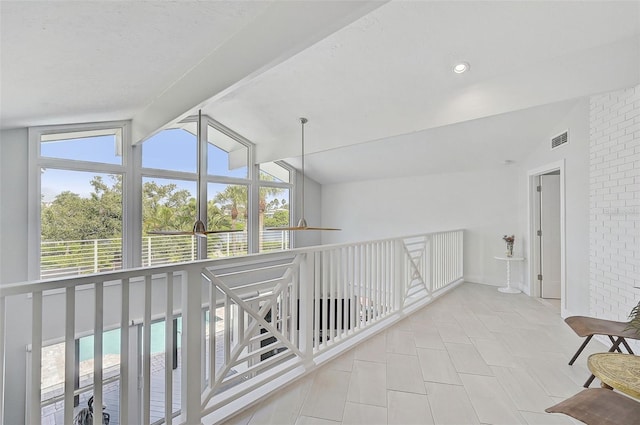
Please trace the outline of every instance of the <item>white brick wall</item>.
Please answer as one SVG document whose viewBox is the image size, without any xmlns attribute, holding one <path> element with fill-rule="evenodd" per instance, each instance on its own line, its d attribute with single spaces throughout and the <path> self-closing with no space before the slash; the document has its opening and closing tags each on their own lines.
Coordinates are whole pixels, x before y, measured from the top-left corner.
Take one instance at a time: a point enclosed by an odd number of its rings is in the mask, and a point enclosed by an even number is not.
<svg viewBox="0 0 640 425">
<path fill-rule="evenodd" d="M 640 286 L 640 85 L 632 88 L 592 97 L 590 104 L 590 314 L 602 318 L 625 321 L 629 312 L 640 300 L 640 290 L 633 287 Z"/>
</svg>

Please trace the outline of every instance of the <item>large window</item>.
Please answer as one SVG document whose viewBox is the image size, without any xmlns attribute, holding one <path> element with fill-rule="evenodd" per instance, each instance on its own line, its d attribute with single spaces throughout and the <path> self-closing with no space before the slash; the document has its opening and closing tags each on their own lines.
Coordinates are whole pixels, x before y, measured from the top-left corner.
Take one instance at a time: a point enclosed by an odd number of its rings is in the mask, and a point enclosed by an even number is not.
<svg viewBox="0 0 640 425">
<path fill-rule="evenodd" d="M 261 252 L 290 249 L 290 231 L 282 230 L 267 230 L 290 226 L 290 202 L 292 168 L 283 163 L 270 162 L 259 165 L 259 248 Z"/>
<path fill-rule="evenodd" d="M 123 181 L 127 156 L 123 151 L 123 127 L 116 125 L 108 126 L 84 126 L 73 129 L 59 128 L 41 128 L 32 132 L 32 156 L 35 169 L 31 188 L 39 197 L 39 228 L 30 235 L 36 246 L 31 270 L 39 270 L 37 275 L 32 271 L 32 278 L 44 278 L 115 270 L 123 268 Z"/>
<path fill-rule="evenodd" d="M 104 272 L 129 267 L 148 266 L 290 248 L 289 231 L 267 229 L 290 226 L 290 210 L 294 170 L 284 163 L 276 162 L 254 165 L 253 144 L 223 125 L 205 116 L 201 125 L 203 146 L 198 146 L 196 117 L 191 117 L 135 146 L 128 140 L 128 122 L 30 128 L 31 160 L 30 202 L 39 226 L 29 229 L 31 279 Z M 148 231 L 191 232 L 199 216 L 208 230 L 216 230 L 204 240 L 190 235 L 151 235 Z M 202 171 L 198 174 L 198 160 Z"/>
<path fill-rule="evenodd" d="M 253 183 L 249 157 L 252 144 L 222 125 L 204 116 L 201 128 L 203 144 L 200 148 L 202 173 L 198 175 L 198 157 L 197 122 L 190 118 L 170 129 L 164 130 L 142 144 L 142 173 L 143 177 L 142 200 L 143 209 L 142 260 L 144 266 L 197 259 L 241 255 L 252 252 L 250 236 L 250 189 Z M 196 237 L 189 235 L 149 235 L 147 231 L 191 231 L 198 217 L 202 220 L 208 230 L 219 232 L 208 235 L 205 243 L 199 244 Z M 207 197 L 203 202 L 199 200 L 199 195 Z M 198 179 L 202 189 L 198 194 Z"/>
<path fill-rule="evenodd" d="M 191 231 L 197 217 L 197 144 L 195 123 L 189 123 L 183 127 L 163 130 L 142 144 L 142 189 L 141 193 L 142 215 L 142 228 L 141 259 L 143 267 L 177 262 L 192 261 L 198 258 L 197 240 L 189 235 L 150 235 L 148 231 Z"/>
</svg>

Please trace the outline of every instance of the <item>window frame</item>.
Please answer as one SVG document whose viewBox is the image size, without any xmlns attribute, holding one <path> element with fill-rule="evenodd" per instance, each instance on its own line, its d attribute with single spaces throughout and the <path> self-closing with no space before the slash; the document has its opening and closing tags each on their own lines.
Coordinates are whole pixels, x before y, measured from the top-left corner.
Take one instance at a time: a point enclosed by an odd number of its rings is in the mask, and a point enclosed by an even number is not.
<svg viewBox="0 0 640 425">
<path fill-rule="evenodd" d="M 197 173 L 142 167 L 142 150 L 144 141 L 133 145 L 131 135 L 131 120 L 90 123 L 38 126 L 28 128 L 28 220 L 30 224 L 27 229 L 28 263 L 28 281 L 40 280 L 41 240 L 41 168 L 46 168 L 122 175 L 122 270 L 142 266 L 142 178 L 158 178 L 197 181 Z M 196 194 L 203 216 L 207 216 L 207 187 L 209 183 L 244 185 L 248 187 L 247 207 L 249 211 L 246 228 L 248 233 L 248 254 L 259 253 L 259 223 L 258 212 L 259 191 L 261 187 L 277 187 L 289 190 L 290 226 L 294 223 L 297 199 L 297 170 L 283 161 L 272 161 L 290 171 L 290 182 L 271 182 L 260 180 L 259 166 L 256 162 L 255 144 L 211 117 L 202 115 L 201 130 L 204 142 L 200 147 L 200 168 L 206 171 L 201 174 L 200 193 Z M 40 148 L 42 136 L 58 134 L 96 131 L 119 130 L 121 135 L 122 164 L 112 164 L 80 160 L 46 157 L 42 157 Z M 208 126 L 212 127 L 247 147 L 247 178 L 213 175 L 207 173 L 207 162 Z M 166 129 L 179 127 L 181 123 L 198 121 L 196 116 L 191 116 L 174 125 L 167 126 Z M 295 248 L 295 235 L 290 231 L 289 238 L 289 249 Z M 198 250 L 206 255 L 206 241 L 198 241 L 204 245 Z"/>
<path fill-rule="evenodd" d="M 201 172 L 200 192 L 195 194 L 202 217 L 207 217 L 208 197 L 207 189 L 209 183 L 231 185 L 243 185 L 248 187 L 248 196 L 247 207 L 250 213 L 247 220 L 248 244 L 248 254 L 256 252 L 257 240 L 253 242 L 255 231 L 252 226 L 252 216 L 252 199 L 253 187 L 255 187 L 253 167 L 248 166 L 248 178 L 243 178 L 208 174 L 208 126 L 212 127 L 243 145 L 247 148 L 247 164 L 253 164 L 255 145 L 247 139 L 215 120 L 207 115 L 202 115 L 201 126 L 200 130 L 203 142 L 201 146 L 196 146 L 200 153 L 200 169 L 205 171 Z M 142 178 L 155 178 L 184 180 L 198 182 L 198 173 L 154 168 L 142 168 L 142 152 L 140 152 L 140 185 L 142 189 Z M 207 259 L 207 241 L 198 237 L 198 259 Z M 182 128 L 181 124 L 197 122 L 197 116 L 190 116 L 173 125 L 168 126 L 160 131 L 176 128 Z M 142 210 L 141 194 L 139 203 Z M 143 148 L 143 141 L 138 145 Z M 140 230 L 143 224 L 140 219 Z M 142 247 L 140 245 L 140 256 Z"/>
<path fill-rule="evenodd" d="M 296 206 L 296 199 L 295 192 L 297 177 L 297 172 L 295 168 L 289 164 L 280 160 L 275 161 L 270 161 L 286 169 L 289 173 L 289 182 L 280 182 L 261 180 L 259 174 L 260 163 L 255 165 L 256 185 L 257 189 L 256 200 L 259 200 L 259 190 L 263 187 L 272 187 L 285 189 L 289 191 L 289 226 L 294 226 Z M 288 231 L 289 249 L 295 248 L 295 232 Z M 258 229 L 259 223 L 256 223 L 256 238 L 260 229 Z M 256 220 L 257 222 L 258 209 L 256 207 Z M 258 245 L 255 252 L 260 252 Z"/>
<path fill-rule="evenodd" d="M 122 240 L 121 244 L 122 254 L 122 269 L 133 267 L 134 261 L 132 254 L 131 245 L 126 241 L 130 240 L 132 208 L 129 198 L 134 190 L 132 186 L 133 165 L 130 139 L 130 121 L 112 121 L 108 122 L 30 127 L 28 130 L 28 154 L 29 158 L 28 199 L 28 221 L 30 225 L 27 230 L 28 256 L 28 280 L 40 280 L 41 266 L 41 169 L 46 168 L 72 171 L 91 172 L 122 175 Z M 48 135 L 94 131 L 115 130 L 120 131 L 122 151 L 122 164 L 112 164 L 89 161 L 47 157 L 41 156 L 41 149 L 42 137 Z"/>
</svg>

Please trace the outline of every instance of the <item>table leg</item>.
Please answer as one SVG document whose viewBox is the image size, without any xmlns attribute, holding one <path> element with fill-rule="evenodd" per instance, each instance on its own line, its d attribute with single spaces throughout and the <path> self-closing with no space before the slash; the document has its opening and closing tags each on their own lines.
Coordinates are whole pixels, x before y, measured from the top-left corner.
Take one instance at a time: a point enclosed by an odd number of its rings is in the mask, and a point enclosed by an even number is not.
<svg viewBox="0 0 640 425">
<path fill-rule="evenodd" d="M 507 286 L 498 288 L 499 291 L 505 293 L 512 293 L 510 294 L 520 293 L 521 291 L 510 287 L 510 261 L 506 260 L 506 270 L 507 280 L 506 282 Z"/>
</svg>

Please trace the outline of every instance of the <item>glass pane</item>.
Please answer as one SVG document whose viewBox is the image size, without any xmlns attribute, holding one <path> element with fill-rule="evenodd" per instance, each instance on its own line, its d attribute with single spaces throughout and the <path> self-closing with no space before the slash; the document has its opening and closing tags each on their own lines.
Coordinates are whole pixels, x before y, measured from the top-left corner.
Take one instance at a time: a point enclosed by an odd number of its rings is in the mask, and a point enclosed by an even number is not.
<svg viewBox="0 0 640 425">
<path fill-rule="evenodd" d="M 247 225 L 248 211 L 248 187 L 244 185 L 232 185 L 209 183 L 207 187 L 208 191 L 208 205 L 207 230 L 245 230 Z M 248 254 L 247 231 L 227 233 L 210 234 L 207 240 L 207 246 L 208 258 L 214 258 L 228 256 L 243 255 Z"/>
<path fill-rule="evenodd" d="M 148 177 L 143 179 L 142 200 L 143 219 L 142 226 L 142 266 L 148 266 L 196 260 L 197 256 L 196 242 L 195 237 L 188 235 L 150 235 L 146 233 L 152 230 L 161 231 L 192 231 L 196 218 L 196 182 L 183 180 Z"/>
<path fill-rule="evenodd" d="M 51 169 L 41 169 L 41 277 L 43 278 L 109 271 L 122 269 L 122 175 L 118 175 Z"/>
<path fill-rule="evenodd" d="M 167 170 L 190 172 L 197 172 L 197 148 L 196 123 L 186 123 L 184 128 L 164 130 L 149 139 L 142 144 L 142 166 L 145 168 L 153 168 Z"/>
<path fill-rule="evenodd" d="M 277 230 L 264 230 L 268 228 L 286 227 L 290 225 L 289 207 L 290 203 L 289 196 L 289 190 L 280 188 L 268 187 L 262 186 L 259 191 L 261 207 L 259 214 L 259 219 L 260 237 L 259 242 L 260 252 L 283 250 L 289 248 L 289 231 Z"/>
<path fill-rule="evenodd" d="M 272 162 L 260 164 L 260 180 L 265 181 L 283 182 L 288 183 L 290 182 L 290 171 L 286 168 L 276 163 Z"/>
<path fill-rule="evenodd" d="M 108 130 L 84 131 L 80 132 L 64 133 L 43 135 L 41 139 L 40 156 L 45 157 L 86 161 L 113 164 L 122 164 L 122 138 L 120 129 L 110 129 Z"/>
<path fill-rule="evenodd" d="M 207 159 L 208 167 L 207 171 L 209 175 L 214 175 L 230 177 L 248 178 L 248 148 L 242 144 L 211 126 L 208 126 L 208 155 Z"/>
</svg>

